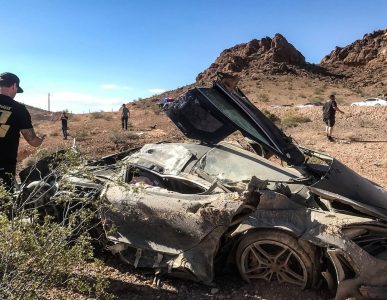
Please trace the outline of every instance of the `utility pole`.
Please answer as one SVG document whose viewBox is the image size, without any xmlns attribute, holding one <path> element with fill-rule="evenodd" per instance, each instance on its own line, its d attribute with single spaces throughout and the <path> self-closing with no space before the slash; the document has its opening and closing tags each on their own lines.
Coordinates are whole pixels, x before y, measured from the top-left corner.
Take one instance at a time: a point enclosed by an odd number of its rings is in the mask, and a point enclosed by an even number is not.
<svg viewBox="0 0 387 300">
<path fill-rule="evenodd" d="M 50 93 L 48 93 L 48 112 L 50 112 Z"/>
</svg>

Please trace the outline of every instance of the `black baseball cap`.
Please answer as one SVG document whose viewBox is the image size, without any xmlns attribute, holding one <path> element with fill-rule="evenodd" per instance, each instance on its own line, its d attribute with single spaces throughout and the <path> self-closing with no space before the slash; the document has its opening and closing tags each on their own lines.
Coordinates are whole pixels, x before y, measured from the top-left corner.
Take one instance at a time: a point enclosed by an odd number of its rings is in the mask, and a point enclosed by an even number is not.
<svg viewBox="0 0 387 300">
<path fill-rule="evenodd" d="M 8 87 L 14 84 L 15 83 L 17 83 L 18 89 L 17 88 L 17 93 L 22 93 L 24 92 L 22 88 L 20 86 L 20 80 L 15 74 L 7 72 L 0 74 L 0 86 L 6 86 Z"/>
</svg>

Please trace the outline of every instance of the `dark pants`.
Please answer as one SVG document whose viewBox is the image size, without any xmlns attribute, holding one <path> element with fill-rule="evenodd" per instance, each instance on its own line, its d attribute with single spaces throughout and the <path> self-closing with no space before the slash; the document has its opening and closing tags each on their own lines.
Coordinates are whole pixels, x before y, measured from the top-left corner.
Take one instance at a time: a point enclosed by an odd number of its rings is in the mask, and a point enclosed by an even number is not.
<svg viewBox="0 0 387 300">
<path fill-rule="evenodd" d="M 68 134 L 67 131 L 68 130 L 67 127 L 62 127 L 62 131 L 64 139 L 67 139 Z"/>
<path fill-rule="evenodd" d="M 0 181 L 1 179 L 3 186 L 4 184 L 7 190 L 12 192 L 14 185 L 15 176 L 16 172 L 16 164 L 14 165 L 0 165 Z"/>
<path fill-rule="evenodd" d="M 328 127 L 333 127 L 335 124 L 335 117 L 329 116 L 331 117 L 324 117 L 324 119 L 323 120 Z"/>
<path fill-rule="evenodd" d="M 128 124 L 128 116 L 124 117 L 126 116 L 122 116 L 121 118 L 122 128 L 123 129 L 127 130 Z"/>
</svg>

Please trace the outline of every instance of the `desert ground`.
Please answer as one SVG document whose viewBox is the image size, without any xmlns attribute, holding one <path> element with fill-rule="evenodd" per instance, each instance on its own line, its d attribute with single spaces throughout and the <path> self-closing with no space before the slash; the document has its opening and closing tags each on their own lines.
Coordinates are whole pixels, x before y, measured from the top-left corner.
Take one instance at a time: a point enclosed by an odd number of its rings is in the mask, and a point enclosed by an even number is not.
<svg viewBox="0 0 387 300">
<path fill-rule="evenodd" d="M 321 107 L 308 107 L 300 108 L 284 106 L 274 106 L 258 101 L 254 103 L 262 110 L 273 114 L 280 119 L 285 133 L 291 136 L 296 143 L 328 154 L 335 157 L 363 176 L 383 187 L 387 187 L 387 107 L 351 107 L 347 105 L 340 106 L 346 114 L 337 116 L 337 123 L 334 129 L 335 142 L 330 142 L 326 139 L 321 118 Z M 22 138 L 19 153 L 19 169 L 26 165 L 31 158 L 48 149 L 50 151 L 71 147 L 75 137 L 77 146 L 86 159 L 93 159 L 147 143 L 163 141 L 185 141 L 186 139 L 175 126 L 158 107 L 156 101 L 144 100 L 128 104 L 131 112 L 129 131 L 122 131 L 119 112 L 98 112 L 80 115 L 72 114 L 69 119 L 69 140 L 63 140 L 58 114 L 41 113 L 33 113 L 33 123 L 38 134 L 48 134 L 43 146 L 37 149 L 30 147 Z M 332 297 L 326 289 L 305 291 L 300 292 L 297 288 L 272 283 L 260 282 L 249 284 L 243 282 L 235 272 L 220 274 L 215 279 L 214 286 L 207 286 L 179 279 L 164 278 L 161 287 L 157 288 L 152 284 L 153 275 L 124 264 L 111 254 L 105 253 L 100 255 L 109 269 L 105 274 L 110 283 L 109 291 L 119 299 L 251 299 L 328 299 Z M 58 295 L 66 299 L 90 299 L 84 295 L 74 295 L 70 291 L 53 291 L 52 299 L 57 299 Z M 234 133 L 228 140 L 243 144 L 243 137 Z M 90 268 L 89 274 L 93 274 L 93 266 L 85 266 L 86 269 Z"/>
</svg>

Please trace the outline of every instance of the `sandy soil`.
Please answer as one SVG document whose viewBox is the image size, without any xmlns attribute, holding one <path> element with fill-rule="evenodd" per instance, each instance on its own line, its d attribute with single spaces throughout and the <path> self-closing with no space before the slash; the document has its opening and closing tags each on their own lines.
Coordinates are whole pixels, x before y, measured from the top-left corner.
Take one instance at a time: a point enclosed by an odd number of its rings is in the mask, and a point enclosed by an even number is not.
<svg viewBox="0 0 387 300">
<path fill-rule="evenodd" d="M 272 107 L 261 104 L 260 108 L 269 110 L 282 119 L 292 114 L 299 114 L 310 119 L 310 122 L 300 124 L 296 127 L 285 129 L 286 134 L 291 135 L 296 142 L 307 147 L 330 154 L 349 166 L 363 176 L 387 188 L 387 107 L 369 108 L 364 108 L 344 106 L 345 115 L 338 115 L 334 135 L 337 139 L 335 143 L 329 142 L 326 138 L 324 132 L 324 126 L 321 120 L 321 108 L 317 107 L 305 108 Z M 130 105 L 131 114 L 129 132 L 123 132 L 120 127 L 119 115 L 115 113 L 98 113 L 82 115 L 73 115 L 69 117 L 70 140 L 62 140 L 60 125 L 60 121 L 51 121 L 51 116 L 42 117 L 34 116 L 34 122 L 36 131 L 41 134 L 45 133 L 49 136 L 41 148 L 53 150 L 70 147 L 72 143 L 72 137 L 76 136 L 78 140 L 77 144 L 84 156 L 89 159 L 96 158 L 116 152 L 122 149 L 139 146 L 145 143 L 165 140 L 174 141 L 181 141 L 185 139 L 164 113 L 159 111 L 155 103 L 137 103 Z M 123 264 L 116 258 L 112 256 L 106 256 L 105 260 L 110 269 L 106 275 L 111 282 L 110 291 L 119 299 L 232 299 L 329 299 L 327 290 L 301 292 L 296 288 L 271 283 L 259 282 L 253 285 L 245 284 L 236 274 L 222 274 L 217 276 L 213 288 L 178 279 L 165 278 L 160 289 L 152 285 L 153 276 Z M 22 138 L 19 154 L 19 168 L 32 156 L 42 149 L 30 148 Z M 74 297 L 63 292 L 63 296 L 70 298 Z M 79 294 L 79 299 L 86 298 Z"/>
</svg>

